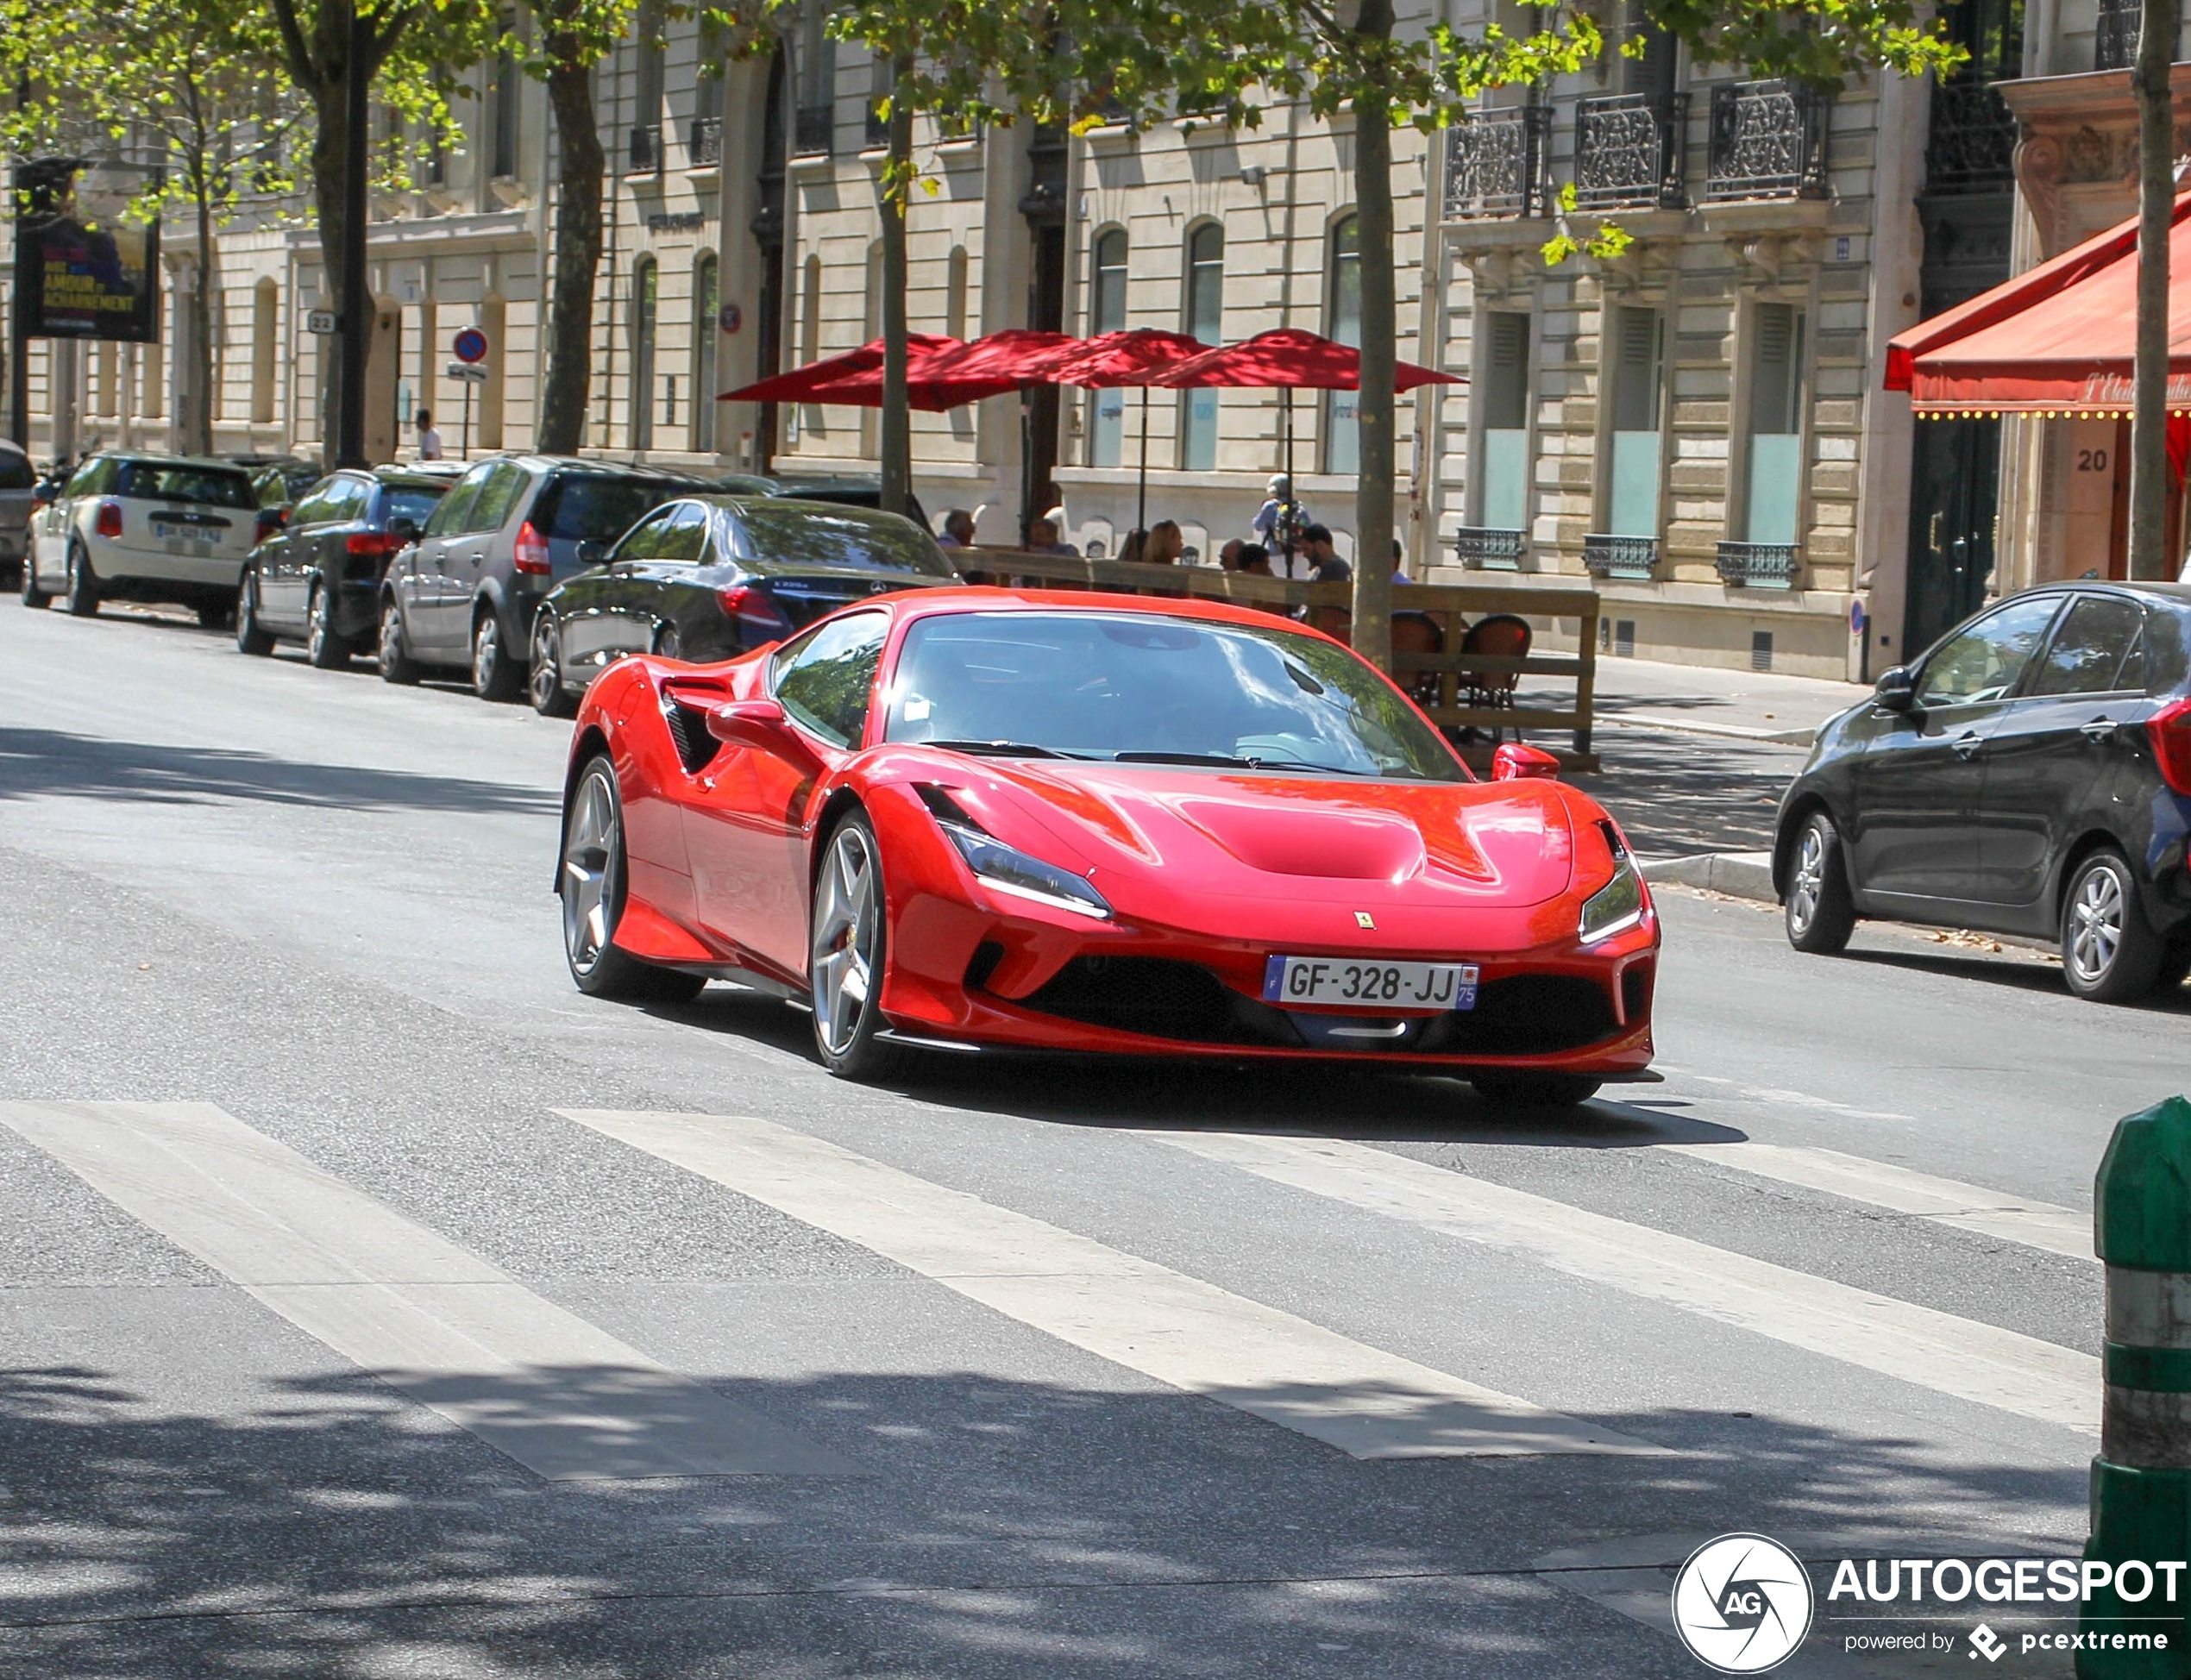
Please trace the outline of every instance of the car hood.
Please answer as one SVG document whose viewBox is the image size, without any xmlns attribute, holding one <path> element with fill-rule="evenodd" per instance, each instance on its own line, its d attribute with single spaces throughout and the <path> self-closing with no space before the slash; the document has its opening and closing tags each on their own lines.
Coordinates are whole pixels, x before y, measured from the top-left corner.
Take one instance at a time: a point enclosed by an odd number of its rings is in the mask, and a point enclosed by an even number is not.
<svg viewBox="0 0 2191 1680">
<path fill-rule="evenodd" d="M 1045 761 L 980 761 L 977 775 L 945 778 L 945 783 L 984 782 L 1013 814 L 1048 831 L 1067 851 L 1053 861 L 1087 870 L 1110 892 L 1140 881 L 1166 891 L 1249 900 L 1312 900 L 1377 907 L 1489 905 L 1519 910 L 1564 894 L 1573 878 L 1575 812 L 1570 792 L 1552 781 L 1401 783 Z"/>
</svg>

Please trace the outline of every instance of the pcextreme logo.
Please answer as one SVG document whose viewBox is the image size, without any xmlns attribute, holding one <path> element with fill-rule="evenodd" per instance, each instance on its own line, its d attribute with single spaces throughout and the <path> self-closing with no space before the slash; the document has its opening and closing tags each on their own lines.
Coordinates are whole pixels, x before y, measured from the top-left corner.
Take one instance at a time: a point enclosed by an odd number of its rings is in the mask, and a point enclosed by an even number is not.
<svg viewBox="0 0 2191 1680">
<path fill-rule="evenodd" d="M 1767 1536 L 1734 1533 L 1709 1540 L 1689 1557 L 1676 1577 L 1671 1602 L 1675 1630 L 1692 1655 L 1722 1674 L 1761 1674 L 1781 1664 L 1798 1649 L 1812 1623 L 1813 1594 L 1808 1573 L 1796 1555 Z"/>
</svg>

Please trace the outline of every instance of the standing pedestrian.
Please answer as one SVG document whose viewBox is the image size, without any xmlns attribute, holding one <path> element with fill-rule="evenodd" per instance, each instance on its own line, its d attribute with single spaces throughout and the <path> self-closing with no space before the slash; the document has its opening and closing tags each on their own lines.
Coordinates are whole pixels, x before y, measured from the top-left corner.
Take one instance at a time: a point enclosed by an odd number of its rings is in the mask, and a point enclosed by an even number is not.
<svg viewBox="0 0 2191 1680">
<path fill-rule="evenodd" d="M 423 406 L 416 411 L 415 422 L 417 431 L 417 458 L 421 461 L 441 461 L 443 457 L 443 447 L 441 435 L 433 425 L 430 411 Z"/>
</svg>

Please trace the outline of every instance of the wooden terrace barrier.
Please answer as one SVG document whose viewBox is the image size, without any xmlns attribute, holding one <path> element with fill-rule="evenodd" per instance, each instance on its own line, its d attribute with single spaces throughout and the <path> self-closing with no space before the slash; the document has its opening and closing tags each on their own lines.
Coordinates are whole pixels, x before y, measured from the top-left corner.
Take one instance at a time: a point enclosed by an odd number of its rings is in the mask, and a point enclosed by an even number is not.
<svg viewBox="0 0 2191 1680">
<path fill-rule="evenodd" d="M 1549 730 L 1571 734 L 1572 746 L 1555 752 L 1566 769 L 1589 772 L 1599 768 L 1592 743 L 1594 675 L 1600 601 L 1593 589 L 1516 584 L 1484 586 L 1396 585 L 1391 592 L 1393 611 L 1430 615 L 1444 625 L 1442 651 L 1394 651 L 1394 676 L 1435 724 L 1452 736 L 1474 731 L 1462 744 L 1463 755 L 1479 770 L 1488 764 L 1498 731 Z M 1352 586 L 1231 573 L 1213 567 L 1160 565 L 1035 554 L 1014 549 L 970 548 L 951 551 L 962 573 L 989 582 L 1219 599 L 1285 612 L 1305 608 L 1309 623 L 1347 641 L 1351 625 Z M 1491 614 L 1513 614 L 1531 621 L 1533 631 L 1551 622 L 1576 621 L 1578 650 L 1572 655 L 1531 653 L 1519 658 L 1461 652 L 1460 627 Z M 1501 676 L 1571 678 L 1575 685 L 1573 706 L 1565 709 L 1464 703 L 1472 686 L 1478 696 L 1498 689 Z"/>
</svg>

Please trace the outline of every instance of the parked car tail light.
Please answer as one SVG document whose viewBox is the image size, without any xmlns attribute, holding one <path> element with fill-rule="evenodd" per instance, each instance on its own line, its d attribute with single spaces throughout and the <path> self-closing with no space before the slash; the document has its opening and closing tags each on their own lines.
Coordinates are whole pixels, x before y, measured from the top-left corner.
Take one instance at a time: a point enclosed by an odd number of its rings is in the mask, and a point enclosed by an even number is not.
<svg viewBox="0 0 2191 1680">
<path fill-rule="evenodd" d="M 2146 727 L 2153 747 L 2156 762 L 2163 780 L 2178 794 L 2191 795 L 2191 696 L 2175 700 L 2149 718 Z"/>
<path fill-rule="evenodd" d="M 530 521 L 527 520 L 520 527 L 515 541 L 514 554 L 515 568 L 520 574 L 547 576 L 552 571 L 549 541 Z"/>
<path fill-rule="evenodd" d="M 794 628 L 789 619 L 766 592 L 749 585 L 738 585 L 718 592 L 723 611 L 736 622 L 763 636 L 767 639 L 776 639 L 789 633 Z"/>
<path fill-rule="evenodd" d="M 123 534 L 123 513 L 121 502 L 112 499 L 102 500 L 97 510 L 95 527 L 97 535 L 109 538 L 120 538 Z"/>
<path fill-rule="evenodd" d="M 392 533 L 378 532 L 359 532 L 349 535 L 345 541 L 346 552 L 354 555 L 379 557 L 391 555 L 399 551 L 404 545 L 403 540 Z"/>
</svg>

